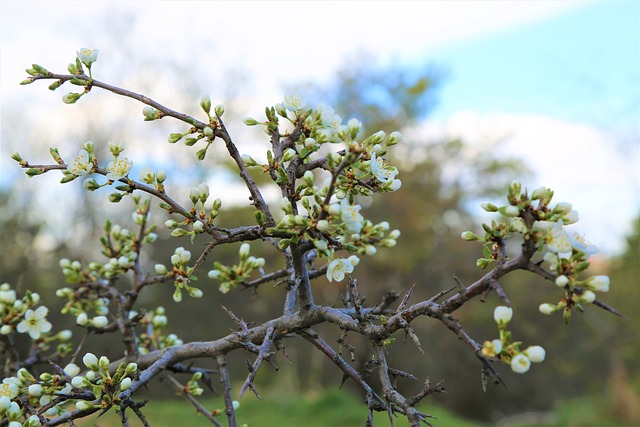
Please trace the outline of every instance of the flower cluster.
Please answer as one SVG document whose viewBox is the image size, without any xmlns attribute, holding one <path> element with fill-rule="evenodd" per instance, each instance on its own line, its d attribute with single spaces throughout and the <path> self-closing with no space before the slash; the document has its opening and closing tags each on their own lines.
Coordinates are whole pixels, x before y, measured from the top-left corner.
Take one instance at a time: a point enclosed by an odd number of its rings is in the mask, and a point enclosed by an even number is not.
<svg viewBox="0 0 640 427">
<path fill-rule="evenodd" d="M 41 303 L 39 294 L 27 291 L 23 297 L 19 299 L 15 290 L 7 283 L 3 283 L 0 287 L 0 326 L 0 334 L 5 336 L 13 333 L 28 334 L 37 349 L 46 350 L 52 342 L 59 341 L 57 348 L 58 355 L 66 355 L 72 350 L 67 342 L 73 334 L 68 329 L 52 334 L 52 325 L 47 319 L 49 309 Z"/>
<path fill-rule="evenodd" d="M 583 236 L 567 230 L 566 226 L 578 221 L 579 216 L 570 203 L 562 202 L 550 207 L 553 191 L 544 187 L 536 189 L 529 195 L 526 190 L 522 192 L 521 183 L 514 182 L 509 186 L 508 197 L 509 204 L 499 207 L 490 203 L 485 203 L 481 206 L 487 211 L 500 213 L 502 220 L 483 225 L 485 236 L 481 237 L 469 231 L 463 232 L 461 237 L 468 241 L 484 241 L 483 258 L 478 259 L 477 266 L 484 268 L 504 255 L 506 239 L 511 236 L 521 236 L 525 245 L 529 242 L 535 245 L 535 250 L 542 254 L 542 260 L 554 276 L 556 285 L 565 291 L 563 298 L 556 304 L 545 303 L 539 306 L 539 311 L 546 315 L 562 310 L 564 321 L 569 322 L 572 307 L 583 310 L 583 305 L 593 303 L 596 298 L 595 292 L 608 292 L 610 279 L 606 276 L 594 276 L 583 279 L 579 276 L 589 267 L 588 258 L 597 252 L 597 248 L 586 241 Z"/>
<path fill-rule="evenodd" d="M 245 283 L 255 269 L 261 270 L 265 263 L 264 258 L 257 258 L 250 255 L 250 245 L 244 242 L 239 249 L 239 263 L 230 267 L 222 264 L 216 261 L 213 265 L 214 268 L 208 272 L 209 278 L 217 280 L 221 282 L 219 288 L 220 292 L 226 293 L 233 288 Z"/>
<path fill-rule="evenodd" d="M 76 408 L 80 410 L 87 410 L 96 407 L 103 408 L 107 408 L 113 405 L 118 405 L 120 401 L 119 396 L 120 393 L 129 389 L 133 381 L 138 370 L 137 363 L 120 363 L 113 372 L 110 366 L 110 360 L 105 356 L 98 357 L 92 353 L 86 353 L 82 359 L 83 363 L 89 370 L 83 374 L 74 376 L 71 381 L 71 385 L 77 389 L 89 389 L 93 394 L 90 399 L 78 399 L 75 404 Z M 98 403 L 94 403 L 95 398 L 99 399 Z"/>
<path fill-rule="evenodd" d="M 482 352 L 485 356 L 497 359 L 506 364 L 509 364 L 513 371 L 521 374 L 529 371 L 531 363 L 540 363 L 544 361 L 546 353 L 544 349 L 540 346 L 529 346 L 524 350 L 520 350 L 522 342 L 511 342 L 512 333 L 506 329 L 513 316 L 513 312 L 510 307 L 502 306 L 497 306 L 494 311 L 494 319 L 498 326 L 500 337 L 491 341 L 485 341 L 483 345 Z"/>
</svg>

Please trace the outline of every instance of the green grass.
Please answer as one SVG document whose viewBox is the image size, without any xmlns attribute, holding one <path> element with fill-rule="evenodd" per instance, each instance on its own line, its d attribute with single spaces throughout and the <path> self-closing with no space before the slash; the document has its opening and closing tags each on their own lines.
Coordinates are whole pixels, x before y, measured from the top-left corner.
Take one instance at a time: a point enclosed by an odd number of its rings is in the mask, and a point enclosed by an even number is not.
<svg viewBox="0 0 640 427">
<path fill-rule="evenodd" d="M 241 406 L 236 412 L 238 425 L 250 427 L 352 427 L 360 427 L 365 425 L 367 415 L 366 406 L 355 397 L 343 391 L 329 391 L 321 394 L 309 394 L 300 396 L 294 394 L 268 395 L 262 402 L 247 394 L 243 399 Z M 185 400 L 175 399 L 174 400 L 150 401 L 142 410 L 152 427 L 201 426 L 212 425 L 202 416 L 198 414 Z M 475 427 L 483 425 L 464 420 L 453 415 L 440 408 L 427 405 L 419 409 L 437 418 L 430 420 L 434 426 L 459 427 Z M 76 423 L 78 426 L 113 427 L 121 425 L 113 410 L 99 418 L 93 416 Z M 387 413 L 374 413 L 374 426 L 390 426 Z M 220 399 L 201 402 L 210 410 L 224 408 Z M 407 420 L 399 416 L 394 418 L 394 427 L 408 427 Z M 134 414 L 129 412 L 130 427 L 142 426 L 141 422 L 135 418 Z M 224 414 L 217 417 L 224 426 L 228 425 Z"/>
</svg>

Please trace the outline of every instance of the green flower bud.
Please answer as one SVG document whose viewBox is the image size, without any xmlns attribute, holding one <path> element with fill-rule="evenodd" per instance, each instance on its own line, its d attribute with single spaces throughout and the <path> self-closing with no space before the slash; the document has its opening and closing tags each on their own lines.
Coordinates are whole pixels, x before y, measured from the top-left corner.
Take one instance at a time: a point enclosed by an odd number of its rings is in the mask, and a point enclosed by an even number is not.
<svg viewBox="0 0 640 427">
<path fill-rule="evenodd" d="M 472 232 L 470 231 L 465 231 L 461 234 L 461 238 L 466 241 L 475 241 L 480 239 L 479 237 Z"/>
<path fill-rule="evenodd" d="M 65 104 L 73 104 L 79 100 L 83 94 L 80 94 L 71 92 L 64 95 L 62 99 Z"/>
<path fill-rule="evenodd" d="M 211 107 L 211 101 L 209 96 L 208 95 L 204 95 L 201 99 L 200 104 L 201 108 L 203 109 L 205 113 L 209 114 Z"/>
<path fill-rule="evenodd" d="M 20 85 L 27 85 L 32 83 L 36 80 L 33 78 L 28 78 L 20 82 Z"/>
<path fill-rule="evenodd" d="M 171 236 L 176 237 L 181 237 L 189 234 L 188 232 L 182 229 L 178 228 L 176 228 L 171 232 Z"/>
<path fill-rule="evenodd" d="M 258 165 L 257 164 L 257 162 L 250 156 L 246 154 L 244 154 L 241 156 L 243 163 L 244 163 L 246 167 L 250 167 Z"/>
<path fill-rule="evenodd" d="M 207 126 L 202 130 L 203 135 L 208 138 L 210 138 L 212 135 L 213 137 L 213 131 L 211 127 Z"/>
<path fill-rule="evenodd" d="M 253 126 L 259 124 L 259 122 L 254 119 L 249 117 L 245 117 L 243 120 L 244 124 L 248 126 Z"/>
<path fill-rule="evenodd" d="M 48 89 L 53 91 L 60 87 L 64 82 L 61 80 L 59 80 L 49 85 Z"/>
<path fill-rule="evenodd" d="M 112 193 L 111 193 L 108 198 L 110 202 L 115 203 L 117 203 L 121 201 L 124 195 L 124 194 L 116 192 Z"/>
<path fill-rule="evenodd" d="M 206 156 L 207 148 L 204 148 L 200 150 L 196 153 L 196 156 L 197 160 L 201 161 L 204 160 L 205 156 Z"/>
<path fill-rule="evenodd" d="M 482 203 L 481 207 L 486 211 L 489 212 L 496 212 L 498 211 L 498 207 L 493 204 L 486 202 L 488 203 Z"/>
<path fill-rule="evenodd" d="M 45 170 L 42 168 L 30 168 L 24 173 L 30 177 L 36 176 L 41 174 L 45 173 Z"/>
<path fill-rule="evenodd" d="M 224 105 L 220 104 L 216 105 L 214 110 L 216 115 L 219 117 L 223 116 L 223 115 L 225 111 Z"/>
<path fill-rule="evenodd" d="M 145 106 L 143 109 L 143 114 L 145 118 L 145 121 L 150 121 L 162 118 L 162 113 L 154 108 L 149 106 Z"/>
<path fill-rule="evenodd" d="M 171 143 L 175 143 L 179 141 L 179 140 L 183 138 L 184 134 L 178 133 L 171 133 L 168 138 L 168 142 Z"/>
<path fill-rule="evenodd" d="M 83 188 L 89 191 L 94 191 L 100 188 L 101 186 L 92 178 L 88 179 L 83 182 Z"/>
</svg>

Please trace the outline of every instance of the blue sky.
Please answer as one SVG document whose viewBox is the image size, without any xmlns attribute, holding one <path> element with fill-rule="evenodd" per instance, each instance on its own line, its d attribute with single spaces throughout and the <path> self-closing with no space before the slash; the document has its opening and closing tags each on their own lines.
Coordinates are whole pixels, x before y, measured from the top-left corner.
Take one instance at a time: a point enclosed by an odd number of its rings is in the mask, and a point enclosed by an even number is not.
<svg viewBox="0 0 640 427">
<path fill-rule="evenodd" d="M 433 63 L 446 71 L 436 110 L 418 127 L 429 137 L 461 135 L 477 149 L 488 149 L 487 139 L 505 137 L 507 153 L 522 157 L 537 176 L 525 184 L 532 188 L 541 185 L 555 188 L 558 200 L 572 201 L 581 214 L 581 232 L 610 254 L 621 250 L 632 219 L 640 212 L 638 163 L 640 101 L 640 1 L 372 1 L 311 2 L 115 1 L 32 1 L 26 14 L 24 1 L 4 0 L 0 2 L 0 84 L 1 96 L 0 185 L 14 184 L 15 166 L 7 157 L 20 144 L 5 137 L 15 129 L 12 116 L 18 106 L 28 106 L 39 117 L 19 129 L 29 141 L 55 137 L 60 149 L 75 153 L 80 142 L 71 141 L 78 128 L 59 98 L 63 95 L 39 88 L 17 86 L 32 61 L 62 72 L 79 47 L 100 48 L 97 77 L 117 84 L 125 73 L 148 63 L 182 62 L 191 74 L 189 84 L 201 93 L 225 94 L 229 75 L 246 75 L 246 88 L 238 93 L 237 114 L 259 116 L 264 107 L 282 99 L 284 85 L 312 80 L 327 81 L 348 56 L 362 50 L 376 54 L 381 62 L 397 61 L 409 67 Z M 171 82 L 162 82 L 151 95 L 171 105 L 184 105 Z M 127 107 L 120 104 L 102 114 L 113 114 Z M 89 111 L 97 105 L 88 100 L 83 104 Z M 40 153 L 47 148 L 32 146 L 32 153 Z M 143 128 L 134 138 L 148 137 Z M 140 145 L 158 142 L 140 140 Z M 159 69 L 152 78 L 164 75 Z"/>
<path fill-rule="evenodd" d="M 541 113 L 569 120 L 620 125 L 620 120 L 635 121 L 636 129 L 640 109 L 640 1 L 608 1 L 584 5 L 541 21 L 531 23 L 508 31 L 477 38 L 467 38 L 433 50 L 428 56 L 448 69 L 448 81 L 445 85 L 442 100 L 436 112 L 437 117 L 444 118 L 462 108 L 485 112 L 502 110 L 517 113 Z"/>
</svg>

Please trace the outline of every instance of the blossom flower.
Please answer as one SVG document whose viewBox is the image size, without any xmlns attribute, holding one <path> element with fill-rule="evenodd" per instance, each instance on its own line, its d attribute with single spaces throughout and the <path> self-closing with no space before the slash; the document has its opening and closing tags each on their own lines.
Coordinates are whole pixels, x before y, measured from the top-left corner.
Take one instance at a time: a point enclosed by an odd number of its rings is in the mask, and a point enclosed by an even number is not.
<svg viewBox="0 0 640 427">
<path fill-rule="evenodd" d="M 98 49 L 81 48 L 81 49 L 77 51 L 77 55 L 80 60 L 83 64 L 89 68 L 91 67 L 92 63 L 96 62 L 98 57 L 99 51 Z"/>
<path fill-rule="evenodd" d="M 106 176 L 110 181 L 116 181 L 126 176 L 129 172 L 133 164 L 131 161 L 126 158 L 122 158 L 113 161 L 108 164 L 108 172 Z"/>
<path fill-rule="evenodd" d="M 523 354 L 518 354 L 512 359 L 511 363 L 511 367 L 514 372 L 521 374 L 526 373 L 530 368 L 531 361 L 528 357 Z"/>
<path fill-rule="evenodd" d="M 494 311 L 494 319 L 499 326 L 505 326 L 511 321 L 513 314 L 512 308 L 504 306 L 497 306 Z"/>
<path fill-rule="evenodd" d="M 362 206 L 358 205 L 352 205 L 348 203 L 347 199 L 343 199 L 340 204 L 341 210 L 341 217 L 344 224 L 347 230 L 351 233 L 358 233 L 362 230 L 364 220 L 363 216 L 359 212 Z"/>
<path fill-rule="evenodd" d="M 336 259 L 330 262 L 326 273 L 327 279 L 331 282 L 334 280 L 338 282 L 342 281 L 346 274 L 352 273 L 359 260 L 357 257 L 353 256 L 348 259 Z"/>
<path fill-rule="evenodd" d="M 48 313 L 48 307 L 42 306 L 34 310 L 31 309 L 27 310 L 24 316 L 24 320 L 18 324 L 16 329 L 20 333 L 29 333 L 30 337 L 35 340 L 40 337 L 41 333 L 45 333 L 51 330 L 52 324 L 45 319 Z"/>
<path fill-rule="evenodd" d="M 586 241 L 584 237 L 575 232 L 567 235 L 567 236 L 573 248 L 578 251 L 583 253 L 588 256 L 595 254 L 598 250 L 596 246 L 592 245 Z"/>
<path fill-rule="evenodd" d="M 483 345 L 482 352 L 485 356 L 490 357 L 496 357 L 501 353 L 502 349 L 502 343 L 499 339 L 495 339 L 491 341 L 485 341 Z"/>
<path fill-rule="evenodd" d="M 304 108 L 306 104 L 303 98 L 298 94 L 295 93 L 285 96 L 284 101 L 284 106 L 287 110 L 294 111 L 300 110 Z"/>
<path fill-rule="evenodd" d="M 546 236 L 545 239 L 547 249 L 552 252 L 557 253 L 560 258 L 569 259 L 572 253 L 572 245 L 570 240 L 564 230 L 564 224 L 562 220 L 559 220 L 551 227 Z"/>
<path fill-rule="evenodd" d="M 384 183 L 390 182 L 394 179 L 398 172 L 397 168 L 394 167 L 385 162 L 382 158 L 377 157 L 374 152 L 371 157 L 370 164 L 372 174 L 379 182 Z"/>
<path fill-rule="evenodd" d="M 19 386 L 15 378 L 11 377 L 12 378 L 5 378 L 0 386 L 0 397 L 6 397 L 9 399 L 13 399 L 18 395 L 19 391 Z"/>
<path fill-rule="evenodd" d="M 87 151 L 83 149 L 79 151 L 78 156 L 73 160 L 72 164 L 67 166 L 67 170 L 71 173 L 78 176 L 82 176 L 91 173 L 94 167 L 93 163 L 90 159 L 89 155 Z"/>
</svg>

